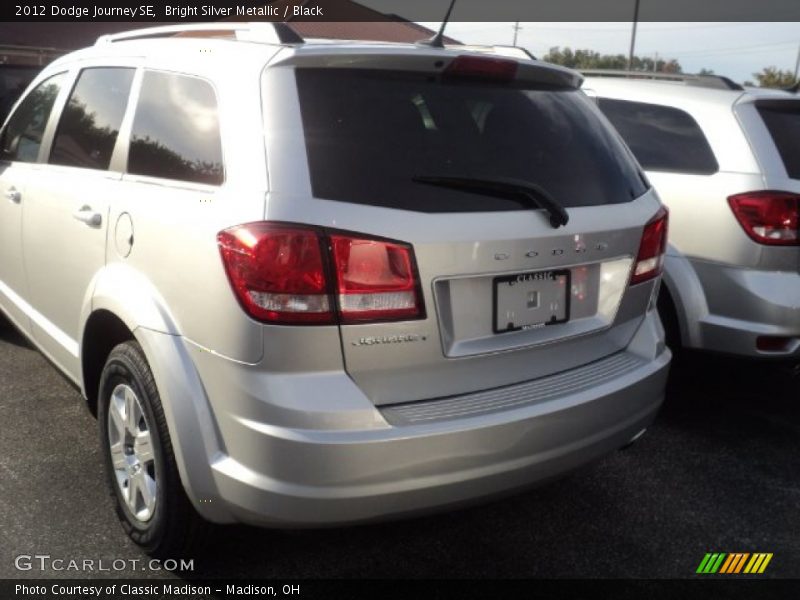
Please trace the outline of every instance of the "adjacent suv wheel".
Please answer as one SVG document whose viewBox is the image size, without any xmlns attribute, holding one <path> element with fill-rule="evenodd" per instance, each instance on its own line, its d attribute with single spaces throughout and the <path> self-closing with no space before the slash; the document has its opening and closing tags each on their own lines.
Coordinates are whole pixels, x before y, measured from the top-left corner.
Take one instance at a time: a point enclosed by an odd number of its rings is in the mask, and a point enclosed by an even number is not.
<svg viewBox="0 0 800 600">
<path fill-rule="evenodd" d="M 150 369 L 139 345 L 134 342 L 126 342 L 115 347 L 109 355 L 101 376 L 98 401 L 98 418 L 101 442 L 107 479 L 121 524 L 131 539 L 151 555 L 178 558 L 189 548 L 195 549 L 207 529 L 207 524 L 195 511 L 183 489 L 175 461 L 161 401 Z"/>
</svg>

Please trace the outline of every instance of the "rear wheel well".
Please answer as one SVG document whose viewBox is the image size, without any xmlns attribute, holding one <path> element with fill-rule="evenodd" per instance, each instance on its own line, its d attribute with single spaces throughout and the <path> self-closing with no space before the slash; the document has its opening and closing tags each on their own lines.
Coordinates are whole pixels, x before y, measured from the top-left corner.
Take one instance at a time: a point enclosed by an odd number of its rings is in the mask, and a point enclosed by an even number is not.
<svg viewBox="0 0 800 600">
<path fill-rule="evenodd" d="M 121 319 L 109 311 L 100 310 L 93 313 L 87 321 L 82 340 L 82 370 L 84 389 L 90 410 L 96 417 L 100 378 L 107 359 L 112 350 L 119 344 L 134 339 L 133 334 Z"/>
</svg>

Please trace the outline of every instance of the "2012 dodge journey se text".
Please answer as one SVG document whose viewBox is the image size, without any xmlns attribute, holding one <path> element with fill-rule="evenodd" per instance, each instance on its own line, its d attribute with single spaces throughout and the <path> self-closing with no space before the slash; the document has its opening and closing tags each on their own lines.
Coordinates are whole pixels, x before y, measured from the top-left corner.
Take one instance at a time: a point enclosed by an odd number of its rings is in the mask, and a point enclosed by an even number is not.
<svg viewBox="0 0 800 600">
<path fill-rule="evenodd" d="M 667 214 L 628 150 L 580 86 L 579 74 L 543 63 L 426 45 L 303 41 L 284 24 L 179 25 L 100 38 L 95 46 L 62 57 L 45 68 L 14 107 L 0 134 L 0 309 L 82 391 L 98 420 L 108 479 L 121 522 L 132 539 L 153 555 L 175 554 L 204 530 L 204 524 L 240 522 L 278 527 L 354 523 L 437 509 L 491 496 L 551 478 L 628 444 L 651 423 L 662 401 L 670 357 L 655 308 L 666 241 Z"/>
</svg>

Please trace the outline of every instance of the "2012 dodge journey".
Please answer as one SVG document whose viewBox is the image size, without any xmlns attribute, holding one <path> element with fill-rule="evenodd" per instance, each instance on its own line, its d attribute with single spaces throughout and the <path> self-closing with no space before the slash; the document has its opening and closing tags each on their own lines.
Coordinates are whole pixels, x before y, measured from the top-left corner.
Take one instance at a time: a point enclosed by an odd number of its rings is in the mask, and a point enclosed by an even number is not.
<svg viewBox="0 0 800 600">
<path fill-rule="evenodd" d="M 131 538 L 152 554 L 174 553 L 203 530 L 205 522 L 313 526 L 366 521 L 452 506 L 551 478 L 627 444 L 651 423 L 662 401 L 670 355 L 655 308 L 667 233 L 667 214 L 628 151 L 569 70 L 542 63 L 425 45 L 304 41 L 282 24 L 172 26 L 104 37 L 93 47 L 62 57 L 43 70 L 16 105 L 0 133 L 0 309 L 77 386 L 97 413 L 109 484 L 121 522 Z"/>
</svg>

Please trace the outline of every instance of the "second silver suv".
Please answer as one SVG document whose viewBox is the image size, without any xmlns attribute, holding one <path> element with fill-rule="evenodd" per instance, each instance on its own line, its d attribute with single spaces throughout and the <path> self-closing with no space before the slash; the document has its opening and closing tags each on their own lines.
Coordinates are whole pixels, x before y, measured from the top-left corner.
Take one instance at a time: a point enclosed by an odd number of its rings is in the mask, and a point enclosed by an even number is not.
<svg viewBox="0 0 800 600">
<path fill-rule="evenodd" d="M 671 225 L 661 304 L 662 318 L 675 344 L 751 357 L 800 359 L 800 98 L 795 94 L 778 90 L 744 89 L 724 78 L 587 71 L 584 87 L 597 95 L 600 106 L 630 147 L 670 211 Z"/>
<path fill-rule="evenodd" d="M 209 522 L 307 526 L 364 521 L 454 505 L 550 478 L 625 445 L 649 426 L 661 404 L 670 357 L 655 307 L 667 229 L 667 213 L 596 106 L 580 90 L 580 75 L 548 64 L 414 45 L 302 41 L 282 25 L 200 25 L 116 35 L 48 65 L 16 106 L 0 133 L 0 309 L 80 388 L 97 415 L 109 483 L 120 520 L 132 539 L 153 554 L 177 553 Z"/>
</svg>

